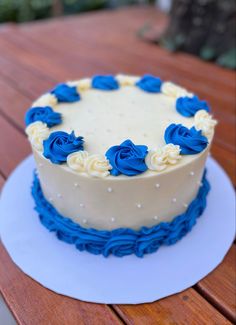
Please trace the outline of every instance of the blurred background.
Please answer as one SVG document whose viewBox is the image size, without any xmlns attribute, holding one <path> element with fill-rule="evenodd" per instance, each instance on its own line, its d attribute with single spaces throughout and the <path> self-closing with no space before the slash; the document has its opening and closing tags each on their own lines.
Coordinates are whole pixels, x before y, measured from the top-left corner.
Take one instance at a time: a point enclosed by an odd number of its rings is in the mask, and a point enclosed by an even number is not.
<svg viewBox="0 0 236 325">
<path fill-rule="evenodd" d="M 9 22 L 14 22 L 19 23 L 65 15 L 78 14 L 88 11 L 115 9 L 126 6 L 152 6 L 157 10 L 163 10 L 169 17 L 169 24 L 165 31 L 161 34 L 156 32 L 156 28 L 155 24 L 146 24 L 137 31 L 137 37 L 141 37 L 145 41 L 156 43 L 166 48 L 171 52 L 182 51 L 200 56 L 204 60 L 209 61 L 213 61 L 224 67 L 232 69 L 236 68 L 236 0 L 0 0 L 0 23 Z"/>
</svg>

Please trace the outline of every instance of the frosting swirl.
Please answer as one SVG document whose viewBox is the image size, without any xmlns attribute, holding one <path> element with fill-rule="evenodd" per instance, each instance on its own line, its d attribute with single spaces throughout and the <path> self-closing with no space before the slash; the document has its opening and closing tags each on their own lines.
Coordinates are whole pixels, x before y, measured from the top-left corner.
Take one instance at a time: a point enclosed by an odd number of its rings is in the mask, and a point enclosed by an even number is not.
<svg viewBox="0 0 236 325">
<path fill-rule="evenodd" d="M 119 85 L 117 81 L 114 77 L 115 76 L 109 75 L 96 75 L 98 76 L 94 76 L 92 80 L 92 87 L 96 89 L 103 90 L 115 90 L 119 88 Z"/>
<path fill-rule="evenodd" d="M 82 151 L 75 152 L 69 155 L 68 155 L 67 159 L 67 163 L 70 168 L 78 172 L 85 172 L 86 170 L 86 163 L 88 156 L 88 152 L 86 151 L 80 150 Z"/>
<path fill-rule="evenodd" d="M 69 81 L 68 80 L 67 85 L 71 87 L 75 86 L 77 89 L 78 93 L 88 90 L 91 88 L 91 79 L 89 78 L 83 78 L 85 79 L 81 79 L 76 81 Z"/>
<path fill-rule="evenodd" d="M 162 83 L 161 79 L 157 77 L 155 77 L 151 75 L 146 74 L 136 83 L 136 87 L 137 86 L 141 89 L 147 92 L 156 93 L 160 92 L 161 87 Z"/>
<path fill-rule="evenodd" d="M 40 121 L 36 121 L 36 122 L 29 124 L 25 130 L 26 133 L 30 142 L 34 148 L 40 151 L 44 150 L 43 149 L 43 141 L 48 138 L 49 134 L 49 130 L 46 124 Z"/>
<path fill-rule="evenodd" d="M 136 145 L 130 140 L 126 140 L 119 145 L 109 148 L 106 153 L 106 157 L 107 157 L 112 167 L 111 174 L 114 176 L 118 176 L 119 174 L 123 174 L 129 176 L 134 176 L 138 174 L 142 173 L 148 169 L 145 163 L 145 158 L 147 154 L 147 146 L 143 145 Z"/>
<path fill-rule="evenodd" d="M 202 110 L 209 112 L 210 109 L 206 101 L 202 100 L 201 100 L 196 96 L 192 96 L 194 97 L 181 97 L 177 98 L 176 105 L 176 110 L 182 115 L 186 117 L 190 117 L 194 116 L 197 111 Z"/>
<path fill-rule="evenodd" d="M 61 118 L 61 114 L 57 112 L 54 112 L 52 108 L 48 106 L 44 106 L 46 107 L 33 107 L 29 109 L 26 113 L 25 118 L 25 123 L 27 126 L 32 123 L 36 121 L 40 121 L 47 124 L 48 127 L 52 127 L 52 126 L 60 124 L 62 120 Z"/>
<path fill-rule="evenodd" d="M 139 79 L 139 77 L 126 75 L 125 75 L 120 74 L 116 76 L 116 80 L 118 81 L 121 86 L 134 86 Z"/>
<path fill-rule="evenodd" d="M 207 112 L 204 110 L 200 110 L 195 114 L 194 119 L 194 124 L 197 130 L 201 130 L 203 135 L 207 136 L 205 137 L 210 137 L 213 135 L 215 126 L 216 126 L 217 122 L 215 119 L 213 119 L 211 115 Z"/>
<path fill-rule="evenodd" d="M 186 89 L 179 86 L 171 82 L 170 82 L 166 81 L 168 82 L 163 82 L 161 86 L 161 92 L 166 95 L 172 97 L 176 98 L 181 97 L 186 97 L 184 96 L 192 97 L 193 95 L 193 94 L 188 92 Z"/>
<path fill-rule="evenodd" d="M 103 230 L 98 230 L 91 228 L 85 228 L 60 214 L 45 198 L 41 189 L 39 180 L 35 174 L 32 189 L 32 194 L 34 198 L 36 206 L 36 210 L 39 213 L 41 222 L 48 230 L 56 232 L 58 239 L 75 245 L 78 250 L 83 251 L 85 250 L 94 254 L 102 254 L 106 257 L 112 254 L 119 257 L 131 254 L 141 257 L 145 254 L 154 252 L 162 245 L 169 245 L 173 244 L 183 237 L 186 233 L 190 231 L 206 207 L 206 200 L 210 187 L 204 173 L 202 184 L 196 196 L 184 213 L 177 216 L 170 222 L 162 222 L 152 227 L 143 227 L 138 231 L 128 228 L 118 228 L 111 231 Z"/>
<path fill-rule="evenodd" d="M 44 148 L 43 155 L 47 158 L 53 163 L 57 164 L 61 164 L 67 160 L 67 156 L 72 153 L 81 150 L 83 150 L 83 137 L 80 136 L 78 137 L 75 136 L 74 131 L 70 134 L 67 133 L 62 131 L 57 131 L 51 133 L 47 140 L 44 140 L 43 145 Z"/>
<path fill-rule="evenodd" d="M 180 124 L 170 124 L 165 131 L 164 137 L 167 144 L 172 143 L 176 145 L 179 145 L 181 149 L 181 154 L 185 155 L 188 154 L 195 154 L 199 153 L 205 149 L 207 147 L 208 141 L 206 137 L 202 135 L 201 131 L 197 131 L 194 126 L 190 129 L 189 129 L 184 126 Z"/>
<path fill-rule="evenodd" d="M 70 168 L 78 172 L 86 172 L 90 175 L 94 177 L 98 177 L 102 178 L 107 176 L 110 174 L 109 171 L 112 167 L 109 165 L 109 161 L 107 160 L 105 156 L 97 154 L 89 155 L 88 152 L 84 151 L 80 151 L 70 154 L 67 158 L 67 163 Z"/>
<path fill-rule="evenodd" d="M 75 86 L 73 86 L 71 87 L 64 83 L 60 84 L 58 84 L 53 90 L 52 88 L 51 94 L 55 95 L 59 103 L 60 102 L 73 102 L 78 101 L 80 100 L 80 96 Z"/>
<path fill-rule="evenodd" d="M 57 102 L 57 98 L 55 97 L 56 96 L 50 93 L 47 93 L 43 95 L 36 100 L 32 105 L 32 107 L 41 107 L 48 106 L 52 107 L 56 106 Z"/>
<path fill-rule="evenodd" d="M 109 170 L 112 168 L 105 156 L 97 154 L 95 154 L 88 156 L 88 158 L 86 160 L 86 170 L 88 174 L 94 177 L 97 177 L 102 178 L 106 177 L 110 174 Z"/>
<path fill-rule="evenodd" d="M 159 171 L 165 170 L 168 165 L 169 164 L 173 165 L 177 163 L 181 158 L 180 153 L 180 147 L 171 143 L 166 145 L 162 148 L 160 148 L 156 150 L 150 150 L 147 155 L 145 159 L 146 164 L 150 170 Z"/>
</svg>

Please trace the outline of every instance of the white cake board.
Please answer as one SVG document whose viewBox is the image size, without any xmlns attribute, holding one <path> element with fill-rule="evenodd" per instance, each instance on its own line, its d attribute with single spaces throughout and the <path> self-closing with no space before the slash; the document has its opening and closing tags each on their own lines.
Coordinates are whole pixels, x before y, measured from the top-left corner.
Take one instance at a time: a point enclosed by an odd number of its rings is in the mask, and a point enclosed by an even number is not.
<svg viewBox="0 0 236 325">
<path fill-rule="evenodd" d="M 207 198 L 208 204 L 204 213 L 198 220 L 192 231 L 174 246 L 162 247 L 154 254 L 146 255 L 143 259 L 135 256 L 127 256 L 122 258 L 97 256 L 84 252 L 80 252 L 73 246 L 58 240 L 54 233 L 50 233 L 40 222 L 37 214 L 34 210 L 34 203 L 30 193 L 34 163 L 31 155 L 19 165 L 7 181 L 2 192 L 0 203 L 0 234 L 3 243 L 14 262 L 22 271 L 47 288 L 61 294 L 85 301 L 110 304 L 134 304 L 154 301 L 167 296 L 181 291 L 192 286 L 213 270 L 223 259 L 233 241 L 235 234 L 235 199 L 234 190 L 228 178 L 223 170 L 211 157 L 207 163 L 208 172 L 207 176 L 212 188 Z"/>
</svg>

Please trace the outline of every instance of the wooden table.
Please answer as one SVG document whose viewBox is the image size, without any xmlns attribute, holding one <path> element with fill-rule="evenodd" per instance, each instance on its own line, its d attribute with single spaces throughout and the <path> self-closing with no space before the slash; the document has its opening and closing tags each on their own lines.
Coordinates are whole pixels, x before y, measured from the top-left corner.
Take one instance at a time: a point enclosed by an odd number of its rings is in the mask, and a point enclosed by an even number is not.
<svg viewBox="0 0 236 325">
<path fill-rule="evenodd" d="M 27 156 L 31 151 L 24 133 L 24 113 L 34 99 L 56 83 L 99 73 L 115 73 L 120 72 L 134 74 L 153 73 L 164 79 L 178 82 L 208 100 L 215 116 L 220 121 L 212 150 L 213 156 L 224 168 L 235 185 L 236 180 L 234 172 L 235 164 L 234 158 L 235 150 L 234 144 L 235 100 L 235 73 L 204 62 L 195 57 L 185 54 L 170 54 L 166 50 L 142 41 L 136 35 L 137 30 L 146 22 L 158 22 L 157 29 L 163 29 L 166 23 L 166 17 L 152 8 L 134 8 L 115 11 L 105 11 L 19 25 L 9 24 L 0 26 L 0 185 L 3 185 L 9 174 L 23 158 Z M 183 292 L 150 304 L 133 305 L 107 305 L 87 303 L 59 295 L 43 287 L 21 272 L 12 262 L 4 247 L 0 244 L 0 287 L 2 295 L 19 324 L 56 324 L 122 324 L 229 324 L 235 320 L 235 257 L 236 247 L 233 245 L 221 265 L 199 283 Z"/>
</svg>

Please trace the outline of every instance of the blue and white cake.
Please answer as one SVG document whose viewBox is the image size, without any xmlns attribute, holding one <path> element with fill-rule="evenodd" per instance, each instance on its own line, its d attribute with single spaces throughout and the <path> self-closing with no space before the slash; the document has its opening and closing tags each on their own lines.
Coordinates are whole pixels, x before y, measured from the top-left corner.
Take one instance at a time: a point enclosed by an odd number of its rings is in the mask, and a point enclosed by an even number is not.
<svg viewBox="0 0 236 325">
<path fill-rule="evenodd" d="M 26 114 L 25 118 L 27 135 L 31 144 L 37 167 L 32 188 L 32 192 L 41 221 L 50 231 L 54 231 L 60 239 L 75 245 L 77 249 L 97 254 L 122 256 L 132 254 L 141 257 L 145 254 L 156 251 L 162 244 L 171 245 L 188 233 L 205 208 L 209 185 L 204 172 L 205 163 L 213 137 L 216 121 L 211 117 L 209 104 L 194 94 L 175 84 L 151 75 L 145 75 L 141 77 L 122 75 L 113 76 L 107 75 L 83 79 L 60 84 L 36 100 Z"/>
</svg>

